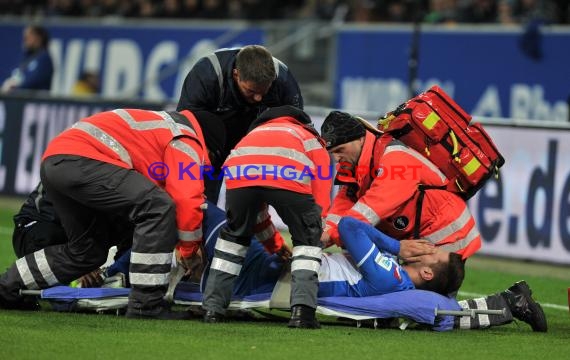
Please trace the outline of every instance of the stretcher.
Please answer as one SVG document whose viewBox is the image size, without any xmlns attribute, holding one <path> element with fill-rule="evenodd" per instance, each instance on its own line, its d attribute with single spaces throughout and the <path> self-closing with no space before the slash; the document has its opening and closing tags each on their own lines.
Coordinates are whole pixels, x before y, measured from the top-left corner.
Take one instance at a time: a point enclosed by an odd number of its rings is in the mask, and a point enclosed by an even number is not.
<svg viewBox="0 0 570 360">
<path fill-rule="evenodd" d="M 406 320 L 402 323 L 413 322 L 425 325 L 436 331 L 448 331 L 453 329 L 454 321 L 454 316 L 474 316 L 473 310 L 465 310 L 460 307 L 455 299 L 442 296 L 432 292 L 420 290 L 409 290 L 376 296 L 362 297 L 326 297 L 318 299 L 317 313 L 328 316 L 340 317 L 360 321 L 371 319 L 379 319 L 400 318 Z M 128 302 L 129 288 L 76 288 L 65 286 L 58 286 L 43 290 L 22 290 L 23 295 L 35 295 L 51 302 L 54 309 L 60 311 L 94 311 L 99 312 L 126 308 Z M 288 300 L 279 294 L 286 291 L 286 287 L 275 286 L 274 292 L 251 295 L 232 299 L 229 310 L 266 309 L 276 309 L 285 310 L 289 308 Z M 186 282 L 179 282 L 174 292 L 174 303 L 180 305 L 197 306 L 201 305 L 202 297 L 199 284 Z"/>
</svg>

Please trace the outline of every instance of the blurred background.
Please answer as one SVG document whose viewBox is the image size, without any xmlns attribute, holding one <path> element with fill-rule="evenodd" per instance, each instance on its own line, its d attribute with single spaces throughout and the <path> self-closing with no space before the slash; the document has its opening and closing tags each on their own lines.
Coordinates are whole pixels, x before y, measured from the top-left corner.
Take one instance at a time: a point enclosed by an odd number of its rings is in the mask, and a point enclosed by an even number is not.
<svg viewBox="0 0 570 360">
<path fill-rule="evenodd" d="M 330 108 L 356 112 L 371 121 L 436 83 L 489 131 L 507 161 L 499 179 L 494 179 L 469 202 L 485 241 L 483 253 L 570 265 L 570 164 L 563 155 L 570 152 L 570 1 L 566 0 L 231 0 L 101 0 L 60 0 L 12 1 L 0 0 L 0 35 L 2 39 L 0 69 L 3 90 L 0 96 L 0 196 L 26 196 L 39 181 L 39 164 L 44 147 L 51 138 L 81 118 L 98 111 L 120 107 L 171 109 L 177 104 L 184 78 L 197 59 L 219 48 L 256 44 L 264 45 L 290 68 L 300 85 L 307 109 L 318 127 Z M 54 64 L 50 85 L 43 90 L 14 88 L 19 81 L 17 69 L 31 41 L 24 30 L 32 24 L 47 29 L 46 49 Z"/>
</svg>

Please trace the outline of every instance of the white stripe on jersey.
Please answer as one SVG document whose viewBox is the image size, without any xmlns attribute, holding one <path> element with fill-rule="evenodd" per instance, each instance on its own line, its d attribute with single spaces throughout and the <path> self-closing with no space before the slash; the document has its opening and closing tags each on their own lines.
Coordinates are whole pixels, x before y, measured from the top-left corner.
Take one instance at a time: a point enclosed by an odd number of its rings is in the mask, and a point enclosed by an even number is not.
<svg viewBox="0 0 570 360">
<path fill-rule="evenodd" d="M 345 281 L 350 285 L 355 285 L 362 279 L 362 275 L 350 261 L 341 253 L 335 253 L 331 254 L 327 253 L 323 253 L 321 257 L 322 261 L 320 269 L 318 273 L 318 278 L 319 282 Z"/>
</svg>

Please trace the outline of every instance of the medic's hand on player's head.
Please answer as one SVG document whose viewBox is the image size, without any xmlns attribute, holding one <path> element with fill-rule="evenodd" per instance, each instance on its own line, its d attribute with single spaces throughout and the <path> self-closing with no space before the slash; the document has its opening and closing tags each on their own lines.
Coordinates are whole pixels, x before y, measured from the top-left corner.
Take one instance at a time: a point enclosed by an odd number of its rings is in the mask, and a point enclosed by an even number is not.
<svg viewBox="0 0 570 360">
<path fill-rule="evenodd" d="M 420 261 L 419 257 L 423 255 L 427 255 L 435 253 L 436 249 L 433 244 L 426 240 L 419 240 L 414 239 L 410 240 L 400 240 L 400 251 L 398 255 L 404 262 L 409 263 L 416 262 Z"/>
</svg>

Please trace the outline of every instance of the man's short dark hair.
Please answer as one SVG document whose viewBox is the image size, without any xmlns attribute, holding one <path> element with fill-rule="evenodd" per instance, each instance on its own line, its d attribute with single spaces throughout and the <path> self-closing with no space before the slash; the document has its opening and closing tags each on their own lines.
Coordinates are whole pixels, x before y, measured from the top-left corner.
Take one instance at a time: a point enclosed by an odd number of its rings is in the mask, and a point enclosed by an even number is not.
<svg viewBox="0 0 570 360">
<path fill-rule="evenodd" d="M 240 79 L 243 81 L 250 81 L 256 84 L 263 85 L 269 85 L 275 80 L 276 74 L 275 67 L 272 55 L 265 47 L 258 45 L 249 45 L 242 48 L 238 53 L 236 59 L 236 68 L 239 72 Z"/>
<path fill-rule="evenodd" d="M 421 288 L 421 289 L 436 292 L 442 295 L 446 296 L 457 292 L 462 284 L 465 274 L 465 263 L 460 254 L 454 253 L 449 253 L 449 263 L 440 263 L 432 267 L 434 274 L 432 280 L 425 282 Z"/>
</svg>

